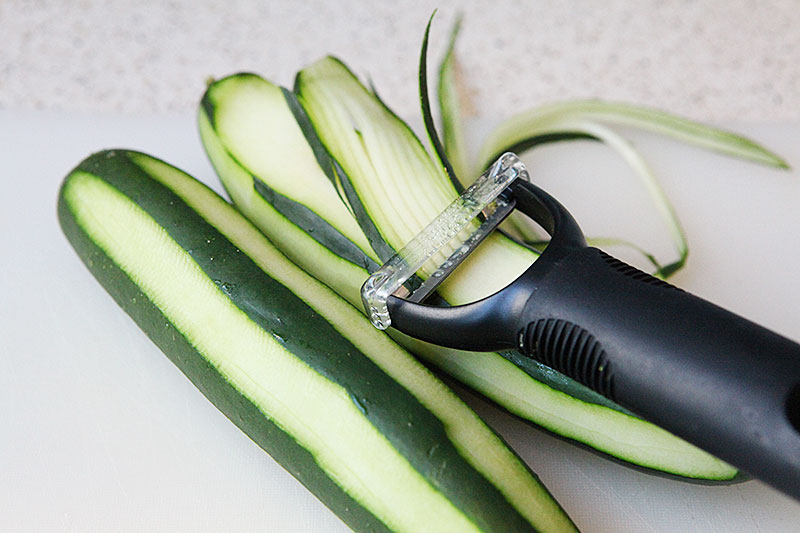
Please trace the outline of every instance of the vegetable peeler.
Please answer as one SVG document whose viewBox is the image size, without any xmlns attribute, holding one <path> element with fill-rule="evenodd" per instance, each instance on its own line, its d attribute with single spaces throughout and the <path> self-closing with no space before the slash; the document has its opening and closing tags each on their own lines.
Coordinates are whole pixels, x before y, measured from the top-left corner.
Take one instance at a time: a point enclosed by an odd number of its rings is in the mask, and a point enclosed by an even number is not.
<svg viewBox="0 0 800 533">
<path fill-rule="evenodd" d="M 507 152 L 407 245 L 368 278 L 361 289 L 362 299 L 371 322 L 381 330 L 392 326 L 403 333 L 434 344 L 471 351 L 493 351 L 513 349 L 559 371 L 637 414 L 800 501 L 800 345 L 763 327 L 626 264 L 595 247 L 588 246 L 577 222 L 557 200 L 530 182 L 527 170 L 517 156 Z M 441 282 L 515 209 L 527 215 L 552 237 L 539 258 L 519 277 L 503 289 L 479 301 L 455 307 L 425 303 Z M 431 275 L 412 289 L 407 288 L 421 267 L 432 262 Z"/>
</svg>

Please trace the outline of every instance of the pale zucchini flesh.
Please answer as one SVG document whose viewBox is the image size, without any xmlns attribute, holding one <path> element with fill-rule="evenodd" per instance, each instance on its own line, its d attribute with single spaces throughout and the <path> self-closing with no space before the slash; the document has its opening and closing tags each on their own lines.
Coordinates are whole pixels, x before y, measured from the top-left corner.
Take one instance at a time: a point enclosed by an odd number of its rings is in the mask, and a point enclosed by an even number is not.
<svg viewBox="0 0 800 533">
<path fill-rule="evenodd" d="M 573 524 L 520 460 L 454 394 L 408 354 L 374 329 L 362 315 L 288 260 L 229 205 L 203 185 L 164 163 L 139 153 L 117 151 L 98 154 L 84 162 L 65 181 L 59 203 L 61 225 L 83 260 L 119 303 L 210 400 L 354 528 L 366 530 L 571 530 Z"/>
<path fill-rule="evenodd" d="M 357 288 L 342 295 L 351 303 L 360 301 L 359 291 L 369 260 L 376 266 L 379 261 L 367 243 L 359 260 L 352 261 L 333 251 L 334 247 L 326 240 L 345 240 L 354 243 L 366 239 L 356 223 L 332 232 L 323 231 L 332 225 L 327 221 L 341 205 L 338 195 L 320 168 L 305 174 L 316 178 L 307 188 L 323 200 L 319 211 L 313 211 L 307 206 L 302 206 L 317 217 L 318 226 L 313 232 L 302 226 L 292 212 L 280 210 L 259 191 L 268 186 L 278 194 L 291 193 L 291 181 L 294 173 L 287 173 L 285 168 L 295 168 L 286 159 L 271 157 L 272 161 L 259 163 L 261 169 L 273 164 L 268 172 L 261 172 L 244 164 L 245 160 L 265 158 L 260 144 L 270 144 L 275 137 L 306 146 L 307 163 L 313 170 L 313 155 L 291 113 L 279 88 L 254 75 L 244 74 L 226 78 L 213 84 L 205 94 L 198 116 L 199 128 L 204 147 L 235 206 L 268 236 L 273 243 L 293 261 L 303 267 L 306 271 L 332 288 L 342 287 Z M 229 123 L 229 117 L 247 116 L 256 109 L 272 120 L 250 120 L 242 128 L 250 134 L 239 143 L 238 125 Z M 227 104 L 232 101 L 238 102 L 235 108 Z"/>
<path fill-rule="evenodd" d="M 345 171 L 368 215 L 391 248 L 398 250 L 458 196 L 450 180 L 443 176 L 441 167 L 435 165 L 413 132 L 377 99 L 370 95 L 342 63 L 332 58 L 326 58 L 299 72 L 296 83 L 296 92 L 327 150 Z M 538 255 L 528 249 L 518 246 L 501 235 L 493 234 L 445 282 L 439 292 L 451 303 L 474 301 L 498 291 L 528 268 Z"/>
<path fill-rule="evenodd" d="M 736 475 L 736 469 L 658 428 L 606 403 L 598 395 L 545 367 L 531 363 L 524 369 L 511 363 L 511 355 L 466 353 L 434 347 L 405 338 L 399 338 L 409 349 L 512 412 L 552 431 L 638 465 L 683 476 L 706 479 L 729 479 Z M 208 155 L 238 208 L 272 239 L 278 241 L 291 233 L 291 241 L 280 245 L 299 264 L 338 292 L 354 305 L 360 306 L 358 291 L 368 273 L 367 269 L 343 260 L 300 228 L 255 191 L 253 183 L 287 183 L 295 172 L 292 166 L 274 167 L 272 175 L 260 174 L 240 162 L 247 157 L 259 158 L 261 153 L 253 142 L 240 144 L 229 142 L 229 130 L 253 128 L 248 115 L 227 104 L 239 99 L 242 83 L 259 86 L 260 97 L 248 99 L 248 107 L 263 107 L 266 113 L 284 113 L 287 105 L 278 88 L 259 78 L 233 76 L 210 85 L 199 118 L 201 135 Z M 342 150 L 363 149 L 368 129 L 396 143 L 415 144 L 416 138 L 392 113 L 384 114 L 379 105 L 370 107 L 371 113 L 362 110 L 362 118 L 380 116 L 382 126 L 369 124 L 346 137 L 355 144 L 343 146 Z M 447 194 L 455 194 L 451 184 L 442 183 L 442 175 L 423 161 L 414 165 L 427 171 L 415 192 L 421 196 L 435 196 L 442 203 Z M 376 158 L 337 152 L 327 146 L 352 181 L 359 168 Z M 316 193 L 328 203 L 342 203 L 336 190 L 322 185 L 330 180 L 318 172 Z M 305 142 L 296 126 L 280 131 L 271 130 L 268 124 L 260 123 L 259 138 L 277 134 L 294 135 L 296 142 Z M 487 259 L 517 245 L 510 241 L 497 243 L 500 252 L 487 251 L 485 275 L 496 275 L 497 266 Z M 421 157 L 417 148 L 395 148 L 383 158 Z M 355 113 L 325 111 L 346 117 L 345 124 L 352 127 Z M 525 266 L 536 256 L 525 251 L 516 253 L 527 258 Z M 530 374 L 539 375 L 548 385 L 531 378 Z M 340 123 L 331 135 L 347 128 Z M 351 167 L 347 157 L 359 159 Z M 355 235 L 347 234 L 347 238 L 356 240 Z M 413 138 L 398 141 L 404 135 Z M 375 149 L 380 150 L 382 145 L 376 142 Z M 308 106 L 308 98 L 300 98 Z M 327 215 L 317 212 L 323 220 Z"/>
</svg>

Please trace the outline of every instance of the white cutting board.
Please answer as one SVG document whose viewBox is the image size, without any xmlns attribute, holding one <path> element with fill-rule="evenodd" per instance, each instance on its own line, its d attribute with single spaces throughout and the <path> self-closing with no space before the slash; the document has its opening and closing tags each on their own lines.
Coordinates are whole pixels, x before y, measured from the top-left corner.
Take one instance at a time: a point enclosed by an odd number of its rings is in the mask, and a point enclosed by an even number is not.
<svg viewBox="0 0 800 533">
<path fill-rule="evenodd" d="M 220 189 L 202 151 L 192 116 L 124 117 L 0 111 L 0 377 L 0 531 L 204 530 L 345 531 L 343 524 L 277 464 L 220 414 L 146 338 L 86 271 L 61 234 L 55 216 L 56 191 L 63 176 L 86 155 L 101 148 L 126 147 L 153 153 Z M 799 237 L 800 171 L 779 171 L 725 158 L 640 133 L 628 132 L 659 174 L 689 234 L 691 250 L 688 266 L 674 278 L 679 285 L 795 339 L 800 339 L 800 241 Z M 800 527 L 800 504 L 755 481 L 732 486 L 701 486 L 657 477 L 622 466 L 543 433 L 466 393 L 466 400 L 496 428 L 540 477 L 584 531 L 797 531 Z M 538 150 L 525 158 L 536 181 L 565 203 L 590 235 L 629 237 L 670 259 L 669 239 L 632 174 L 607 148 L 582 141 Z M 760 140 L 800 168 L 800 124 L 739 125 L 738 130 Z"/>
</svg>

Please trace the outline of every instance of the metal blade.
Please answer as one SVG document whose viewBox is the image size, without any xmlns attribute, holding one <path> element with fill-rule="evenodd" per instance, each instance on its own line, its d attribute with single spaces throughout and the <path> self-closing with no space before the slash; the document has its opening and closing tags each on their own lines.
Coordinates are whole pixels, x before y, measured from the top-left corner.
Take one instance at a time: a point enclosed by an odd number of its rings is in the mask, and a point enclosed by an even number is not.
<svg viewBox="0 0 800 533">
<path fill-rule="evenodd" d="M 487 213 L 488 208 L 484 210 L 485 218 L 477 230 L 470 235 L 432 274 L 426 281 L 405 299 L 415 303 L 423 303 L 447 277 L 450 273 L 462 263 L 499 224 L 513 212 L 516 203 L 513 199 L 509 201 L 504 200 L 501 202 L 498 198 L 496 208 Z M 398 290 L 393 294 L 398 296 Z"/>
<path fill-rule="evenodd" d="M 361 289 L 362 300 L 370 320 L 378 329 L 387 329 L 391 323 L 387 305 L 388 297 L 393 294 L 433 256 L 450 244 L 456 250 L 435 269 L 431 278 L 439 278 L 426 288 L 424 283 L 415 293 L 415 301 L 420 301 L 429 295 L 447 276 L 514 208 L 514 203 L 500 196 L 516 178 L 529 179 L 525 166 L 514 153 L 505 153 L 472 185 L 406 245 L 368 278 Z M 465 231 L 478 215 L 488 208 L 489 213 L 486 219 L 472 231 Z"/>
</svg>

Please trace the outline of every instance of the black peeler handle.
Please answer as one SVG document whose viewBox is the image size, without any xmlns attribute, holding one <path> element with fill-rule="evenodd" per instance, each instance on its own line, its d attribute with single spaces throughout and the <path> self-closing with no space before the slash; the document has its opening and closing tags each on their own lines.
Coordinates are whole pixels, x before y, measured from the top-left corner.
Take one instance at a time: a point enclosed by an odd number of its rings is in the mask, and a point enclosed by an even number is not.
<svg viewBox="0 0 800 533">
<path fill-rule="evenodd" d="M 516 349 L 568 375 L 637 414 L 800 500 L 800 345 L 758 325 L 625 264 L 598 249 L 587 246 L 577 223 L 559 202 L 530 183 L 518 181 L 507 191 L 517 203 L 516 207 L 542 225 L 553 237 L 540 258 L 519 278 L 503 290 L 479 302 L 451 308 L 414 304 L 392 296 L 388 304 L 394 326 L 404 332 L 433 343 L 471 350 Z"/>
<path fill-rule="evenodd" d="M 637 414 L 800 499 L 800 345 L 721 308 L 630 267 L 594 248 L 586 248 L 570 253 L 538 283 L 516 326 L 520 351 L 572 377 Z"/>
</svg>

